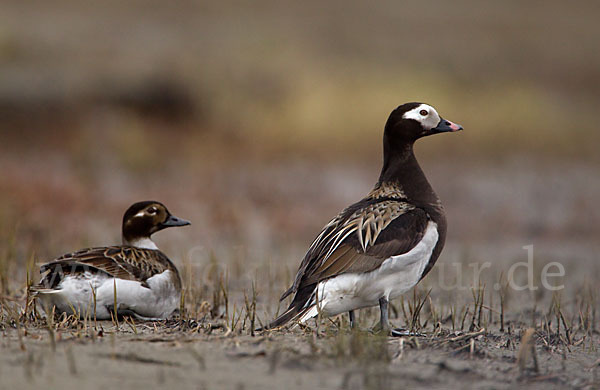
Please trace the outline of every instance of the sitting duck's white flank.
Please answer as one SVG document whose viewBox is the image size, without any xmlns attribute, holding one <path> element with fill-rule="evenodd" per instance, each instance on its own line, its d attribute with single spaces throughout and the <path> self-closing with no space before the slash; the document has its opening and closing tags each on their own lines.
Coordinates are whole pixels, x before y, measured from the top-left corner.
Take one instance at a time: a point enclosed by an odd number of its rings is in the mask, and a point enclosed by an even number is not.
<svg viewBox="0 0 600 390">
<path fill-rule="evenodd" d="M 181 279 L 175 266 L 157 247 L 150 237 L 154 233 L 165 228 L 189 225 L 190 222 L 173 216 L 162 203 L 154 201 L 146 201 L 133 204 L 124 214 L 122 228 L 122 245 L 84 249 L 73 253 L 66 254 L 41 266 L 43 277 L 38 285 L 33 286 L 31 290 L 40 301 L 46 310 L 52 310 L 52 305 L 58 313 L 62 312 L 100 320 L 111 319 L 111 315 L 131 315 L 141 319 L 164 319 L 170 316 L 179 306 L 181 294 Z"/>
</svg>

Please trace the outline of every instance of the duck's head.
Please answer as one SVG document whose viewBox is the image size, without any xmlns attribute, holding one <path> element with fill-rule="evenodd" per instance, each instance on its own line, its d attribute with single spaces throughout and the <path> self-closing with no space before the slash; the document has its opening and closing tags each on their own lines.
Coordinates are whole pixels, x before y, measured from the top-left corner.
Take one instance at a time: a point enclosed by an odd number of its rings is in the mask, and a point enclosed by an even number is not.
<svg viewBox="0 0 600 390">
<path fill-rule="evenodd" d="M 150 249 L 158 249 L 150 237 L 152 234 L 160 230 L 171 227 L 191 225 L 189 221 L 173 216 L 162 203 L 155 201 L 142 201 L 134 204 L 128 208 L 123 217 L 122 230 L 122 234 L 123 244 L 138 247 Z"/>
<path fill-rule="evenodd" d="M 412 102 L 403 104 L 391 112 L 385 127 L 385 135 L 392 140 L 400 141 L 411 144 L 418 139 L 425 136 L 446 132 L 453 132 L 462 130 L 462 126 L 442 118 L 433 107 L 427 104 L 423 103 Z"/>
</svg>

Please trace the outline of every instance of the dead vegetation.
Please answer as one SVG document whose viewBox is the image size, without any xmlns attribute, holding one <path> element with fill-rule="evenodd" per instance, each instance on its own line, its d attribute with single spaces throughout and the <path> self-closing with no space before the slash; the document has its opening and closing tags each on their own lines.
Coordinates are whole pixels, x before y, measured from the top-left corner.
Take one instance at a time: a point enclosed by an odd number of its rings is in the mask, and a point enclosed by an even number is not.
<svg viewBox="0 0 600 390">
<path fill-rule="evenodd" d="M 234 282 L 226 271 L 215 268 L 213 263 L 208 263 L 202 287 L 188 273 L 179 315 L 166 321 L 144 323 L 128 317 L 116 318 L 111 321 L 96 321 L 91 310 L 82 316 L 43 315 L 28 293 L 32 278 L 28 272 L 20 289 L 7 289 L 0 299 L 0 326 L 4 344 L 18 348 L 26 378 L 33 378 L 38 351 L 53 355 L 63 352 L 72 376 L 82 371 L 72 349 L 74 345 L 87 345 L 93 350 L 98 343 L 112 345 L 110 352 L 96 352 L 97 358 L 168 368 L 186 365 L 179 360 L 142 355 L 124 346 L 148 343 L 185 346 L 191 359 L 204 368 L 206 358 L 192 347 L 198 343 L 213 343 L 235 362 L 240 359 L 258 359 L 267 362 L 271 375 L 290 369 L 311 372 L 325 366 L 339 375 L 341 388 L 395 388 L 393 382 L 401 379 L 405 383 L 440 385 L 457 381 L 464 375 L 493 383 L 545 384 L 552 387 L 597 387 L 596 370 L 598 356 L 597 343 L 596 290 L 590 285 L 582 286 L 571 301 L 555 293 L 547 305 L 536 304 L 533 310 L 527 310 L 514 301 L 508 305 L 505 289 L 494 291 L 481 282 L 471 289 L 471 301 L 453 302 L 450 306 L 436 301 L 434 290 L 419 288 L 397 301 L 391 311 L 392 322 L 411 331 L 415 336 L 392 338 L 371 329 L 377 320 L 377 309 L 360 310 L 358 319 L 361 329 L 350 330 L 346 314 L 300 326 L 291 326 L 281 331 L 257 333 L 253 330 L 267 321 L 276 303 L 275 297 L 265 296 L 257 279 L 253 279 L 247 289 L 233 289 Z M 409 369 L 425 362 L 447 378 L 428 377 L 418 370 Z M 568 369 L 573 359 L 587 366 L 576 373 Z M 5 256 L 1 261 L 12 268 L 12 259 Z"/>
</svg>

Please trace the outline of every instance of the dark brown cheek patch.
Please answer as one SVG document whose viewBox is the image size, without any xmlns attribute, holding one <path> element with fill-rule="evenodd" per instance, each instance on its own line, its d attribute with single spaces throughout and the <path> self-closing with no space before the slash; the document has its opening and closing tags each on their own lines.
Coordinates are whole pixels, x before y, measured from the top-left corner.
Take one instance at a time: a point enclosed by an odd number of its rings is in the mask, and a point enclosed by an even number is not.
<svg viewBox="0 0 600 390">
<path fill-rule="evenodd" d="M 156 223 L 160 223 L 165 222 L 167 218 L 167 213 L 163 210 L 161 208 L 155 217 L 155 221 Z"/>
</svg>

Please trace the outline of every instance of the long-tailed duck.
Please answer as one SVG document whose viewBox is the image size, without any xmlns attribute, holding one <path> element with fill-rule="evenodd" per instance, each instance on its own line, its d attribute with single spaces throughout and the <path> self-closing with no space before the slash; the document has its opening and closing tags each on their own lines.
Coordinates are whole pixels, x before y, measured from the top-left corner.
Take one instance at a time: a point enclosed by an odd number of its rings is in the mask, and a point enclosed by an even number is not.
<svg viewBox="0 0 600 390">
<path fill-rule="evenodd" d="M 48 309 L 55 305 L 57 311 L 101 320 L 110 319 L 112 315 L 131 315 L 141 319 L 163 319 L 168 317 L 179 307 L 181 292 L 181 279 L 175 266 L 164 253 L 160 251 L 150 237 L 155 232 L 170 227 L 190 225 L 190 222 L 173 216 L 162 203 L 154 201 L 146 201 L 133 204 L 124 214 L 122 225 L 122 245 L 90 248 L 67 254 L 41 266 L 42 280 L 30 290 L 40 299 L 43 306 Z"/>
<path fill-rule="evenodd" d="M 268 325 L 267 329 L 279 327 L 291 321 L 304 322 L 320 314 L 325 317 L 349 311 L 351 326 L 354 326 L 354 309 L 380 305 L 380 328 L 389 332 L 388 302 L 414 287 L 433 267 L 443 248 L 446 234 L 446 221 L 444 209 L 438 197 L 428 182 L 413 153 L 413 145 L 416 140 L 428 135 L 461 130 L 461 126 L 441 118 L 432 106 L 421 103 L 406 103 L 393 110 L 385 126 L 383 139 L 384 159 L 380 177 L 373 190 L 363 199 L 345 209 L 328 223 L 313 242 L 301 263 L 293 284 L 282 296 L 281 301 L 293 293 L 293 299 L 287 310 Z"/>
</svg>

